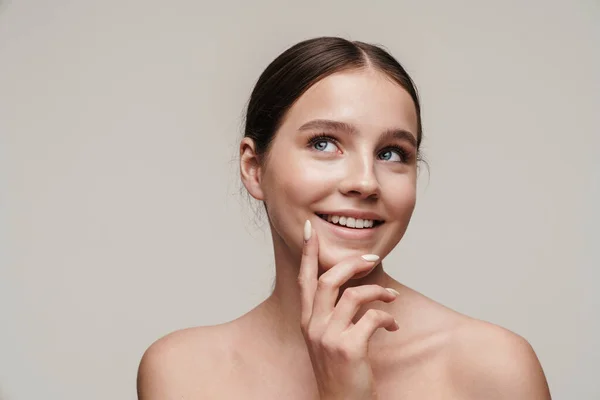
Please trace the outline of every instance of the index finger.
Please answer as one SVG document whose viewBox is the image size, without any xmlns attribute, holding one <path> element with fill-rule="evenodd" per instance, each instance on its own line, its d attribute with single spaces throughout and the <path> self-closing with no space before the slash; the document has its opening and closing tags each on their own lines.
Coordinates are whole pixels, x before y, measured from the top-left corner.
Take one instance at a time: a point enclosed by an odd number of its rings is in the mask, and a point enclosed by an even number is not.
<svg viewBox="0 0 600 400">
<path fill-rule="evenodd" d="M 318 272 L 318 241 L 316 233 L 312 228 L 310 221 L 306 220 L 304 227 L 304 239 L 298 281 L 300 287 L 301 305 L 301 322 L 303 326 L 306 326 L 311 317 L 313 306 L 314 298 L 317 286 Z"/>
</svg>

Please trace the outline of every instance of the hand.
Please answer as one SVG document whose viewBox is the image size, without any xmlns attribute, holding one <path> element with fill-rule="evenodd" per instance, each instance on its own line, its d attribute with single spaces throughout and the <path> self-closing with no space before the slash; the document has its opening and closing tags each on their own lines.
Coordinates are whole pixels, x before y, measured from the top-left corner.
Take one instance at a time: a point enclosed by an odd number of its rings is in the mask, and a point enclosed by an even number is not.
<svg viewBox="0 0 600 400">
<path fill-rule="evenodd" d="M 302 311 L 301 316 L 301 327 L 309 352 L 321 399 L 372 400 L 377 398 L 372 371 L 368 355 L 368 341 L 377 329 L 384 328 L 389 331 L 395 331 L 399 329 L 397 322 L 389 313 L 371 308 L 355 323 L 351 322 L 361 305 L 378 300 L 391 303 L 397 294 L 378 285 L 365 285 L 346 288 L 336 306 L 340 287 L 356 274 L 370 271 L 379 262 L 379 257 L 375 255 L 349 258 L 337 264 L 318 278 L 318 239 L 308 220 L 305 226 L 305 239 L 298 281 L 300 286 Z"/>
</svg>

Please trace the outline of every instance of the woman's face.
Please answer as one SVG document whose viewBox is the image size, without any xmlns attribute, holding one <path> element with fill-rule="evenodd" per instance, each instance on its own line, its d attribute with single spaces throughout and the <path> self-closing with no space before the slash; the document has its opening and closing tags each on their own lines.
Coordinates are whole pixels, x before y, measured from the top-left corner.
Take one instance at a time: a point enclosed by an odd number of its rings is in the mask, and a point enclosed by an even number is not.
<svg viewBox="0 0 600 400">
<path fill-rule="evenodd" d="M 385 75 L 373 70 L 352 70 L 331 75 L 315 84 L 301 96 L 288 112 L 272 143 L 267 159 L 260 172 L 260 185 L 269 216 L 276 243 L 286 246 L 295 254 L 299 254 L 302 244 L 303 225 L 308 218 L 318 235 L 320 268 L 327 270 L 346 257 L 370 253 L 385 257 L 396 245 L 405 233 L 415 205 L 417 168 L 417 118 L 414 103 L 407 91 Z"/>
</svg>

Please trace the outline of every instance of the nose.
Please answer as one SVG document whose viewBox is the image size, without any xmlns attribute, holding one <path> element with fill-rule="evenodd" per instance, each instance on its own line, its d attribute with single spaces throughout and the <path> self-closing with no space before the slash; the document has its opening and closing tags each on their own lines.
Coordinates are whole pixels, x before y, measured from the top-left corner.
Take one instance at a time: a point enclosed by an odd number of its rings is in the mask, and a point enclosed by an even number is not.
<svg viewBox="0 0 600 400">
<path fill-rule="evenodd" d="M 378 198 L 380 193 L 380 186 L 375 173 L 373 160 L 371 156 L 365 155 L 347 159 L 348 163 L 346 172 L 339 185 L 339 189 L 342 194 L 364 199 L 373 198 Z"/>
</svg>

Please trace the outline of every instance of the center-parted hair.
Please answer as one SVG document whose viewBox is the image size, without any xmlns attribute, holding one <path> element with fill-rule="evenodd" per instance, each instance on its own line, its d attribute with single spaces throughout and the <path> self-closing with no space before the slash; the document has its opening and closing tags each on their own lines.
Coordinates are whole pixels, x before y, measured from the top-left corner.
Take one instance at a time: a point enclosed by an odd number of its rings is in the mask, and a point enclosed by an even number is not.
<svg viewBox="0 0 600 400">
<path fill-rule="evenodd" d="M 252 92 L 246 112 L 244 136 L 254 139 L 256 153 L 262 158 L 268 154 L 269 147 L 287 112 L 299 97 L 314 84 L 331 74 L 347 70 L 372 68 L 385 74 L 408 92 L 414 102 L 417 118 L 417 144 L 419 149 L 422 138 L 422 130 L 420 104 L 416 88 L 411 78 L 399 62 L 385 50 L 372 44 L 335 37 L 319 37 L 300 42 L 289 48 L 270 63 L 260 76 Z"/>
</svg>

